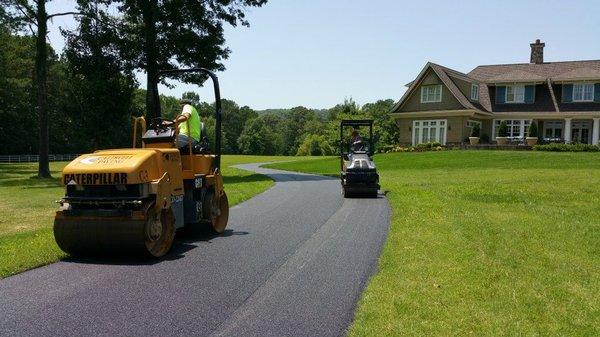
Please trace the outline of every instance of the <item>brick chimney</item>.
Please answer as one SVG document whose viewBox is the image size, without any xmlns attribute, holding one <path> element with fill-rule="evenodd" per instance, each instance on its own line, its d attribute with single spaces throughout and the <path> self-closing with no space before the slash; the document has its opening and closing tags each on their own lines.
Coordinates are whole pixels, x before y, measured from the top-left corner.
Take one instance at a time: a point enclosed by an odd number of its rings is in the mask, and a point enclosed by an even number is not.
<svg viewBox="0 0 600 337">
<path fill-rule="evenodd" d="M 539 38 L 534 43 L 530 44 L 531 48 L 531 52 L 530 63 L 541 64 L 544 62 L 543 50 L 545 46 L 545 43 L 541 43 Z"/>
</svg>

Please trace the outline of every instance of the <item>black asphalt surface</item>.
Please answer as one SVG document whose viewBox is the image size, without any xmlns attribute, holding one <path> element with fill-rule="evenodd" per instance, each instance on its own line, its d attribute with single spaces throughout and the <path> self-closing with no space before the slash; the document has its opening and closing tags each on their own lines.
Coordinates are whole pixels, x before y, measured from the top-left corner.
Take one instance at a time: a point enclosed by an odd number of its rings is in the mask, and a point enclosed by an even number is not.
<svg viewBox="0 0 600 337">
<path fill-rule="evenodd" d="M 343 336 L 353 317 L 356 303 L 369 278 L 376 270 L 378 257 L 389 228 L 389 207 L 386 199 L 342 199 L 338 179 L 266 169 L 250 164 L 239 167 L 268 175 L 278 181 L 273 188 L 231 209 L 228 229 L 224 235 L 215 237 L 193 234 L 178 240 L 170 255 L 158 261 L 116 259 L 72 260 L 63 261 L 0 280 L 0 335 L 6 336 Z"/>
</svg>

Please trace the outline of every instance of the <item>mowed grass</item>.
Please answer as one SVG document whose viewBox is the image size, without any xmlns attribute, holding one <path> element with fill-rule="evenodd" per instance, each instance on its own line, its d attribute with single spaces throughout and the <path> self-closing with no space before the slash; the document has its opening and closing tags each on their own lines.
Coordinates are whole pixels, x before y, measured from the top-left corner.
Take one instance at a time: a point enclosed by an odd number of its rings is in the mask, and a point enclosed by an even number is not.
<svg viewBox="0 0 600 337">
<path fill-rule="evenodd" d="M 55 243 L 52 231 L 53 217 L 58 206 L 54 201 L 60 199 L 64 194 L 64 190 L 59 184 L 60 173 L 66 162 L 51 162 L 52 179 L 39 179 L 35 177 L 37 173 L 37 163 L 11 164 L 0 164 L 0 278 L 5 277 L 29 269 L 56 261 L 66 256 Z M 230 205 L 234 205 L 268 189 L 274 183 L 271 179 L 265 176 L 231 167 L 236 164 L 291 160 L 298 159 L 293 157 L 237 156 L 223 156 L 222 163 L 225 185 Z"/>
<path fill-rule="evenodd" d="M 393 209 L 391 229 L 380 260 L 378 272 L 371 280 L 359 303 L 354 322 L 349 331 L 351 336 L 599 336 L 600 329 L 600 154 L 578 153 L 445 151 L 441 152 L 387 154 L 374 157 L 381 176 L 381 182 Z M 338 175 L 339 163 L 337 157 L 313 161 L 275 164 L 271 166 L 283 169 L 334 175 Z"/>
</svg>

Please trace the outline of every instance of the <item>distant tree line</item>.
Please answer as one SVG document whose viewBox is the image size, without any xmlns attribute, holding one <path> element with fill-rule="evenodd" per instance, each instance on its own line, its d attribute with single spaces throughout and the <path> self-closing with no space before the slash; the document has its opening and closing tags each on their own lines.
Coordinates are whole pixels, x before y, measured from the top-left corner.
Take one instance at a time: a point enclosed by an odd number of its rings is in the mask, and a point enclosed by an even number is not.
<svg viewBox="0 0 600 337">
<path fill-rule="evenodd" d="M 67 35 L 67 46 L 60 56 L 48 45 L 48 87 L 49 153 L 82 153 L 104 148 L 129 147 L 131 143 L 133 117 L 146 115 L 147 90 L 139 89 L 133 74 L 124 67 L 118 54 L 103 52 L 99 45 L 96 52 L 93 36 L 80 33 L 76 35 Z M 366 118 L 375 120 L 374 134 L 377 148 L 398 143 L 398 129 L 389 115 L 390 109 L 394 102 L 390 99 L 367 104 L 360 106 L 350 98 L 329 109 L 312 110 L 301 106 L 290 109 L 277 109 L 258 111 L 223 98 L 222 102 L 223 122 L 223 152 L 230 154 L 300 155 L 328 155 L 337 153 L 339 146 L 339 120 L 344 119 L 361 119 Z M 35 39 L 31 36 L 16 34 L 5 28 L 0 28 L 0 145 L 0 154 L 32 154 L 38 152 L 38 120 L 33 72 L 35 68 Z M 209 139 L 214 139 L 214 103 L 203 102 L 195 92 L 183 93 L 182 98 L 190 99 L 197 108 L 206 127 Z M 161 95 L 162 112 L 167 117 L 173 117 L 179 113 L 179 98 Z"/>
</svg>

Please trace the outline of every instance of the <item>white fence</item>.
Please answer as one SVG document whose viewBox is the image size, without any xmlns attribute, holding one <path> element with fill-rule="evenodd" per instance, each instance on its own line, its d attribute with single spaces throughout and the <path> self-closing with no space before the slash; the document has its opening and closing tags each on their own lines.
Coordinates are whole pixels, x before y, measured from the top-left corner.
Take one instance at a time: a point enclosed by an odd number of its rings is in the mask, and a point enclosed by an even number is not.
<svg viewBox="0 0 600 337">
<path fill-rule="evenodd" d="M 40 156 L 37 155 L 0 155 L 0 163 L 18 163 L 33 162 L 37 162 Z M 70 161 L 74 159 L 80 155 L 77 154 L 49 154 L 49 161 Z"/>
</svg>

